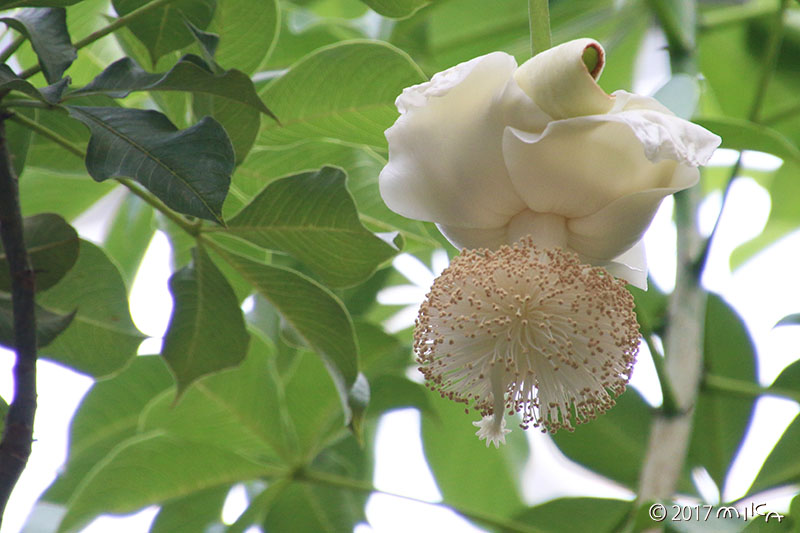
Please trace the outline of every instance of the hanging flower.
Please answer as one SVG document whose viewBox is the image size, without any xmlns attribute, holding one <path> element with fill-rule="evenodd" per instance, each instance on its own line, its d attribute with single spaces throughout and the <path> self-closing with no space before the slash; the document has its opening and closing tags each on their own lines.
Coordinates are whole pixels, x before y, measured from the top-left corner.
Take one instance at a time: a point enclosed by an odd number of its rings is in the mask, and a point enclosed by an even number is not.
<svg viewBox="0 0 800 533">
<path fill-rule="evenodd" d="M 639 337 L 633 300 L 623 281 L 616 279 L 603 268 L 583 265 L 574 253 L 536 247 L 529 236 L 512 247 L 503 245 L 496 252 L 484 249 L 463 251 L 435 281 L 420 309 L 414 340 L 414 350 L 428 386 L 447 398 L 470 406 L 481 414 L 477 435 L 496 446 L 505 442 L 506 426 L 503 413 L 520 413 L 524 430 L 530 425 L 554 432 L 561 428 L 572 431 L 575 425 L 591 420 L 614 405 L 614 398 L 623 392 L 630 377 L 638 348 Z"/>
<path fill-rule="evenodd" d="M 499 52 L 490 53 L 434 75 L 431 81 L 405 89 L 396 102 L 401 117 L 385 132 L 389 143 L 389 162 L 380 174 L 380 191 L 385 202 L 395 212 L 411 218 L 433 222 L 456 247 L 497 249 L 530 234 L 538 246 L 559 247 L 576 252 L 584 263 L 598 265 L 640 287 L 646 288 L 646 263 L 641 238 L 664 196 L 694 185 L 700 176 L 696 167 L 707 162 L 721 138 L 696 125 L 677 117 L 654 99 L 619 90 L 608 96 L 596 83 L 604 64 L 604 51 L 598 42 L 579 38 L 539 54 L 518 68 L 513 56 Z"/>
</svg>

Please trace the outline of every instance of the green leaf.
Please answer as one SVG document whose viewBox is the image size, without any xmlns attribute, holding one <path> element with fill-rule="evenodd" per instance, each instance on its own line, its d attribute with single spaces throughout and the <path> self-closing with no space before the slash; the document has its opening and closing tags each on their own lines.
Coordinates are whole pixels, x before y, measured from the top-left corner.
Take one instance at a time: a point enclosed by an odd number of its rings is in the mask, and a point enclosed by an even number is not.
<svg viewBox="0 0 800 533">
<path fill-rule="evenodd" d="M 398 117 L 394 102 L 402 89 L 425 80 L 424 75 L 405 53 L 387 44 L 378 42 L 350 42 L 331 46 L 305 57 L 264 91 L 263 97 L 282 124 L 270 123 L 264 124 L 257 145 L 286 144 L 309 138 L 334 138 L 347 142 L 382 147 L 387 146 L 383 133 Z"/>
<path fill-rule="evenodd" d="M 473 511 L 489 513 L 494 516 L 509 516 L 525 508 L 520 496 L 522 470 L 528 455 L 527 441 L 522 430 L 516 428 L 507 436 L 506 445 L 498 449 L 489 449 L 475 434 L 475 427 L 470 423 L 481 416 L 474 413 L 465 414 L 463 404 L 456 403 L 429 393 L 433 407 L 438 417 L 422 417 L 422 438 L 425 455 L 441 492 L 445 504 L 454 504 Z M 514 419 L 510 419 L 509 426 L 515 426 Z"/>
<path fill-rule="evenodd" d="M 64 174 L 27 165 L 19 182 L 20 190 L 20 201 L 23 214 L 27 215 L 43 212 L 54 212 L 68 220 L 72 220 L 117 186 L 114 182 L 97 183 L 90 179 L 85 174 Z M 61 158 L 73 157 L 68 154 Z M 59 154 L 66 154 L 62 150 Z"/>
<path fill-rule="evenodd" d="M 0 21 L 24 35 L 29 39 L 37 56 L 44 75 L 48 83 L 53 84 L 61 79 L 64 72 L 77 57 L 76 49 L 71 44 L 66 22 L 66 10 L 62 8 L 28 8 L 16 13 L 14 17 L 1 17 Z"/>
<path fill-rule="evenodd" d="M 122 514 L 132 512 L 146 506 L 185 496 L 200 490 L 247 480 L 274 473 L 275 469 L 265 464 L 213 446 L 183 440 L 156 432 L 149 432 L 132 437 L 114 448 L 111 453 L 98 463 L 77 489 L 69 503 L 68 511 L 58 529 L 59 533 L 77 532 L 93 518 L 102 513 Z"/>
<path fill-rule="evenodd" d="M 17 7 L 64 7 L 75 4 L 84 0 L 2 0 L 0 3 L 0 9 L 9 9 Z"/>
<path fill-rule="evenodd" d="M 754 493 L 780 486 L 796 483 L 800 480 L 800 456 L 797 452 L 800 447 L 800 418 L 795 418 L 785 431 L 765 461 L 748 493 Z"/>
<path fill-rule="evenodd" d="M 252 148 L 257 137 L 261 122 L 260 112 L 252 107 L 234 100 L 213 95 L 205 94 L 195 94 L 193 98 L 193 111 L 195 116 L 210 116 L 219 122 L 224 128 L 229 137 L 234 150 L 236 164 L 239 165 L 246 157 Z"/>
<path fill-rule="evenodd" d="M 218 0 L 215 15 L 208 29 L 219 35 L 220 41 L 215 56 L 218 63 L 226 68 L 236 68 L 248 74 L 256 73 L 273 48 L 278 36 L 280 25 L 280 14 L 277 0 L 260 0 L 256 3 L 249 0 Z"/>
<path fill-rule="evenodd" d="M 180 0 L 165 5 L 136 18 L 127 25 L 133 33 L 147 48 L 154 66 L 160 57 L 172 51 L 185 47 L 194 41 L 194 37 L 183 21 L 188 20 L 198 28 L 202 30 L 207 28 L 213 16 L 216 5 L 216 0 Z M 123 16 L 148 3 L 150 0 L 112 0 L 112 4 L 119 15 Z"/>
<path fill-rule="evenodd" d="M 756 150 L 773 154 L 786 160 L 800 163 L 800 149 L 789 139 L 781 133 L 771 128 L 745 120 L 728 117 L 716 117 L 712 118 L 700 117 L 693 121 L 722 137 L 722 147 L 737 150 Z"/>
<path fill-rule="evenodd" d="M 38 295 L 39 304 L 55 313 L 68 314 L 77 308 L 77 312 L 70 326 L 48 346 L 41 350 L 41 355 L 65 364 L 78 371 L 97 377 L 106 376 L 126 366 L 135 355 L 143 336 L 132 323 L 129 310 L 125 285 L 117 269 L 97 246 L 83 239 L 80 243 L 80 252 L 76 264 L 58 284 Z"/>
<path fill-rule="evenodd" d="M 532 507 L 513 517 L 516 522 L 532 526 L 543 533 L 560 533 L 564 531 L 580 531 L 605 532 L 620 531 L 631 508 L 633 502 L 611 499 L 581 497 L 583 498 L 562 498 Z"/>
<path fill-rule="evenodd" d="M 252 340 L 246 359 L 239 367 L 220 372 L 200 379 L 187 389 L 179 403 L 174 405 L 174 390 L 167 390 L 150 402 L 141 419 L 140 428 L 144 430 L 160 430 L 185 440 L 223 448 L 250 457 L 267 457 L 277 461 L 280 456 L 287 462 L 295 455 L 297 445 L 290 422 L 286 418 L 286 408 L 283 404 L 283 386 L 272 367 L 273 347 L 255 334 Z"/>
<path fill-rule="evenodd" d="M 57 215 L 49 213 L 45 213 L 28 217 L 23 220 L 23 230 L 24 238 L 31 265 L 35 273 L 35 290 L 40 291 L 48 289 L 57 283 L 73 266 L 78 258 L 79 250 L 79 241 L 77 233 L 64 219 Z M 8 263 L 2 243 L 0 243 L 0 291 L 11 292 L 11 282 Z"/>
<path fill-rule="evenodd" d="M 43 88 L 41 91 L 28 82 L 17 76 L 6 64 L 0 64 L 0 90 L 17 91 L 21 92 L 33 98 L 45 103 L 54 104 L 60 101 L 62 93 L 67 88 L 68 79 L 63 79 L 56 82 L 51 86 Z"/>
<path fill-rule="evenodd" d="M 378 13 L 384 16 L 394 18 L 404 18 L 410 16 L 423 7 L 431 3 L 433 0 L 362 0 L 365 4 Z"/>
<path fill-rule="evenodd" d="M 140 415 L 146 404 L 155 396 L 173 385 L 173 379 L 162 359 L 157 356 L 142 356 L 134 358 L 129 366 L 112 378 L 95 382 L 81 402 L 70 424 L 68 457 L 63 470 L 42 497 L 45 501 L 65 504 L 73 494 L 83 478 L 117 445 L 137 433 Z"/>
<path fill-rule="evenodd" d="M 775 327 L 782 326 L 800 325 L 800 313 L 794 313 L 796 314 L 791 314 L 784 317 L 778 321 Z"/>
<path fill-rule="evenodd" d="M 193 265 L 182 269 L 172 275 L 168 284 L 174 300 L 173 312 L 164 339 L 162 355 L 176 378 L 179 398 L 189 385 L 200 377 L 240 364 L 246 356 L 249 337 L 238 301 L 230 285 L 202 248 L 196 248 L 193 253 Z"/>
<path fill-rule="evenodd" d="M 141 68 L 133 59 L 126 57 L 115 62 L 108 67 L 88 85 L 69 94 L 69 96 L 101 93 L 122 99 L 134 91 L 182 91 L 215 95 L 245 104 L 265 114 L 272 115 L 256 92 L 253 83 L 246 74 L 233 69 L 217 74 L 200 57 L 190 54 L 183 57 L 166 73 L 150 73 Z"/>
<path fill-rule="evenodd" d="M 44 171 L 56 172 L 60 175 L 65 174 L 72 176 L 78 175 L 85 179 L 86 173 L 86 167 L 82 157 L 57 145 L 53 140 L 38 133 L 34 133 L 28 153 L 28 166 L 33 166 Z M 84 148 L 89 140 L 89 133 L 85 127 L 60 109 L 54 111 L 34 109 L 32 114 L 25 113 L 27 117 L 35 121 L 39 127 L 46 129 L 67 140 L 80 149 Z M 40 193 L 45 194 L 46 190 Z"/>
<path fill-rule="evenodd" d="M 742 443 L 752 416 L 756 398 L 733 395 L 702 388 L 695 407 L 694 423 L 687 460 L 687 467 L 704 466 L 719 488 L 723 487 L 728 470 Z M 742 319 L 730 305 L 717 295 L 710 294 L 707 302 L 705 322 L 704 359 L 705 373 L 745 381 L 757 385 L 755 346 Z"/>
<path fill-rule="evenodd" d="M 150 243 L 155 230 L 154 209 L 148 204 L 132 193 L 126 193 L 121 203 L 113 217 L 113 221 L 103 243 L 103 248 L 109 256 L 119 267 L 127 286 L 131 287 L 143 257 Z"/>
<path fill-rule="evenodd" d="M 800 392 L 800 361 L 795 361 L 782 370 L 778 377 L 774 381 L 770 388 L 787 390 Z"/>
<path fill-rule="evenodd" d="M 323 361 L 336 387 L 346 414 L 346 424 L 350 421 L 348 394 L 356 379 L 358 372 L 358 350 L 351 319 L 343 305 L 330 291 L 302 274 L 285 268 L 272 265 L 260 264 L 217 248 L 217 252 L 248 282 L 275 307 L 292 327 Z"/>
<path fill-rule="evenodd" d="M 0 431 L 3 431 L 6 417 L 7 416 L 8 408 L 9 407 L 6 401 L 0 396 Z"/>
<path fill-rule="evenodd" d="M 650 431 L 651 409 L 634 389 L 629 389 L 616 399 L 616 405 L 606 413 L 584 425 L 578 426 L 573 433 L 561 431 L 551 436 L 559 448 L 569 458 L 596 472 L 633 489 L 637 486 L 640 471 L 644 458 Z"/>
<path fill-rule="evenodd" d="M 432 405 L 430 397 L 424 386 L 403 377 L 390 375 L 384 375 L 376 378 L 370 382 L 370 386 L 372 399 L 368 408 L 368 416 L 379 416 L 389 411 L 402 408 L 413 407 L 430 416 L 437 416 L 436 411 Z"/>
<path fill-rule="evenodd" d="M 63 330 L 67 328 L 74 317 L 74 313 L 63 315 L 53 313 L 35 304 L 36 330 L 37 344 L 39 348 L 46 346 L 52 342 Z M 13 350 L 15 336 L 13 326 L 13 313 L 12 302 L 10 296 L 4 293 L 0 292 L 0 344 Z"/>
<path fill-rule="evenodd" d="M 223 485 L 193 492 L 184 497 L 169 501 L 162 506 L 150 528 L 148 533 L 193 533 L 223 527 L 221 516 L 223 506 L 230 488 Z"/>
<path fill-rule="evenodd" d="M 234 162 L 233 150 L 224 129 L 214 119 L 206 118 L 191 127 L 180 131 L 161 113 L 146 110 L 118 108 L 66 106 L 71 116 L 88 126 L 92 134 L 87 151 L 86 166 L 90 175 L 97 181 L 118 177 L 130 177 L 136 179 L 162 200 L 168 206 L 182 213 L 221 222 L 221 209 L 229 184 Z"/>
<path fill-rule="evenodd" d="M 345 187 L 346 176 L 340 169 L 325 167 L 318 171 L 300 174 L 272 182 L 237 215 L 229 221 L 228 232 L 265 248 L 282 251 L 292 255 L 315 271 L 326 284 L 337 287 L 354 285 L 368 278 L 378 266 L 396 253 L 396 249 L 366 230 L 360 222 L 351 196 Z"/>
<path fill-rule="evenodd" d="M 33 136 L 32 130 L 12 120 L 7 120 L 5 123 L 5 135 L 8 152 L 8 156 L 15 176 L 20 177 L 24 170 L 30 146 Z M 14 113 L 22 114 L 30 119 L 35 114 L 35 110 L 29 109 L 27 110 L 18 110 Z"/>
</svg>

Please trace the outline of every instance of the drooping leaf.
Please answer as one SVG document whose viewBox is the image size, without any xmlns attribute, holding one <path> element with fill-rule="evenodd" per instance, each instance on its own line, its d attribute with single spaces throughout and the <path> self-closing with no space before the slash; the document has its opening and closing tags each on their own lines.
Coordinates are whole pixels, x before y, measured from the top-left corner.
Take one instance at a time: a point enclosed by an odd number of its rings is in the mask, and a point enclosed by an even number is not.
<svg viewBox="0 0 800 533">
<path fill-rule="evenodd" d="M 0 64 L 0 90 L 18 91 L 42 102 L 53 104 L 58 102 L 67 86 L 68 79 L 62 79 L 47 87 L 40 90 L 35 87 L 30 83 L 19 77 L 5 64 Z"/>
<path fill-rule="evenodd" d="M 173 385 L 173 379 L 162 359 L 157 356 L 143 356 L 134 358 L 130 365 L 113 378 L 96 382 L 81 402 L 70 424 L 68 457 L 63 470 L 43 496 L 43 501 L 66 504 L 85 476 L 118 444 L 135 435 L 137 431 L 141 412 L 147 403 L 158 394 Z"/>
<path fill-rule="evenodd" d="M 397 117 L 394 101 L 403 88 L 424 81 L 424 75 L 406 54 L 388 44 L 377 42 L 350 42 L 330 46 L 308 56 L 296 64 L 284 75 L 269 85 L 262 95 L 282 124 L 265 123 L 258 140 L 258 145 L 270 145 L 292 143 L 304 139 L 336 138 L 343 141 L 380 147 L 386 147 L 386 142 L 383 133 Z"/>
<path fill-rule="evenodd" d="M 38 305 L 35 305 L 37 346 L 44 347 L 51 343 L 63 330 L 67 328 L 74 317 L 74 313 L 63 315 L 53 313 Z M 9 295 L 4 293 L 0 292 L 0 344 L 13 350 L 15 334 L 14 334 L 12 301 Z"/>
<path fill-rule="evenodd" d="M 156 431 L 140 434 L 123 441 L 92 469 L 70 500 L 68 510 L 58 529 L 59 533 L 78 532 L 89 520 L 102 513 L 128 513 L 149 505 L 184 496 L 196 491 L 276 473 L 275 468 L 224 449 L 195 442 L 185 441 Z"/>
<path fill-rule="evenodd" d="M 113 216 L 113 221 L 103 243 L 103 248 L 119 267 L 127 286 L 131 287 L 143 257 L 150 243 L 155 230 L 154 217 L 154 209 L 138 197 L 131 193 L 127 193 Z"/>
<path fill-rule="evenodd" d="M 626 517 L 632 506 L 632 502 L 612 499 L 590 498 L 562 498 L 532 507 L 513 517 L 516 522 L 532 526 L 543 533 L 560 533 L 566 531 L 587 531 L 609 533 L 616 531 L 620 531 Z"/>
<path fill-rule="evenodd" d="M 706 118 L 702 117 L 693 120 L 697 123 L 722 137 L 722 147 L 737 150 L 756 150 L 773 154 L 786 160 L 790 160 L 796 163 L 800 163 L 800 148 L 789 139 L 779 132 L 771 128 L 745 120 L 735 118 L 723 117 Z"/>
<path fill-rule="evenodd" d="M 240 364 L 246 356 L 249 336 L 246 330 L 243 316 L 236 297 L 228 282 L 202 248 L 196 248 L 193 254 L 193 264 L 178 271 L 170 277 L 169 285 L 174 301 L 173 311 L 164 340 L 162 355 L 176 378 L 179 396 L 183 394 L 189 385 L 201 377 Z"/>
<path fill-rule="evenodd" d="M 60 80 L 66 70 L 77 57 L 76 49 L 71 44 L 66 22 L 66 9 L 57 8 L 26 8 L 17 13 L 12 17 L 1 17 L 0 21 L 26 36 L 30 41 L 37 56 L 44 75 L 48 83 L 53 84 Z"/>
<path fill-rule="evenodd" d="M 166 73 L 150 73 L 141 68 L 133 59 L 126 57 L 115 62 L 108 67 L 88 85 L 70 94 L 79 95 L 103 93 L 121 99 L 134 91 L 171 91 L 201 93 L 213 95 L 243 103 L 265 114 L 272 114 L 257 94 L 250 78 L 240 71 L 232 69 L 216 74 L 205 61 L 197 56 L 190 54 L 183 57 Z"/>
<path fill-rule="evenodd" d="M 153 10 L 131 21 L 128 26 L 133 33 L 147 48 L 154 66 L 160 57 L 172 51 L 185 47 L 193 42 L 194 37 L 184 23 L 184 18 L 202 30 L 206 29 L 214 14 L 217 0 L 179 0 Z M 124 16 L 148 3 L 148 0 L 112 0 L 112 4 L 118 15 Z"/>
<path fill-rule="evenodd" d="M 343 406 L 347 413 L 346 422 L 350 421 L 348 394 L 356 379 L 358 372 L 358 351 L 351 319 L 341 302 L 327 289 L 300 273 L 273 265 L 260 264 L 217 247 L 217 252 L 247 281 L 276 308 L 297 333 L 321 358 L 336 386 Z"/>
<path fill-rule="evenodd" d="M 208 29 L 218 34 L 220 41 L 215 56 L 217 62 L 224 68 L 234 68 L 249 74 L 256 73 L 270 53 L 278 36 L 280 24 L 280 15 L 277 0 L 261 0 L 254 2 L 247 0 L 218 0 L 214 17 Z"/>
<path fill-rule="evenodd" d="M 192 127 L 180 131 L 162 114 L 154 111 L 122 108 L 67 106 L 71 116 L 88 126 L 92 134 L 87 151 L 86 166 L 90 175 L 98 181 L 116 177 L 131 177 L 140 182 L 170 207 L 182 213 L 221 222 L 221 209 L 229 184 L 234 162 L 233 150 L 224 129 L 213 119 L 205 118 Z"/>
<path fill-rule="evenodd" d="M 368 6 L 378 13 L 384 16 L 394 18 L 404 18 L 410 16 L 420 9 L 432 2 L 432 0 L 361 0 Z"/>
<path fill-rule="evenodd" d="M 727 473 L 743 441 L 753 413 L 756 399 L 714 391 L 704 387 L 698 396 L 694 421 L 694 430 L 691 438 L 687 461 L 689 467 L 704 466 L 718 487 L 723 487 Z M 756 359 L 755 346 L 742 319 L 734 309 L 717 295 L 709 294 L 706 310 L 703 359 L 706 374 L 745 381 L 757 386 Z"/>
<path fill-rule="evenodd" d="M 345 174 L 337 168 L 325 167 L 318 171 L 300 174 L 272 182 L 236 216 L 229 221 L 229 232 L 265 248 L 282 251 L 292 255 L 315 271 L 327 284 L 338 287 L 356 284 L 370 276 L 378 266 L 396 253 L 394 248 L 365 229 L 360 222 L 351 196 L 345 187 Z"/>
<path fill-rule="evenodd" d="M 222 485 L 190 493 L 183 497 L 168 502 L 162 505 L 150 528 L 148 533 L 191 533 L 224 527 L 222 523 L 222 509 L 229 491 L 229 487 Z"/>
<path fill-rule="evenodd" d="M 560 431 L 553 435 L 553 439 L 561 451 L 569 458 L 596 472 L 632 488 L 637 486 L 640 471 L 645 455 L 650 429 L 651 417 L 651 409 L 634 389 L 629 389 L 616 399 L 616 405 L 608 411 L 589 423 L 577 427 L 574 433 Z"/>
<path fill-rule="evenodd" d="M 79 241 L 77 233 L 64 219 L 57 215 L 48 213 L 26 217 L 23 221 L 23 230 L 24 238 L 31 265 L 35 273 L 35 287 L 37 291 L 43 291 L 55 285 L 73 266 L 78 258 L 79 250 Z M 3 246 L 0 241 L 0 291 L 11 292 L 11 282 L 8 264 Z"/>
<path fill-rule="evenodd" d="M 125 285 L 117 269 L 97 246 L 83 239 L 80 243 L 80 252 L 76 263 L 58 284 L 38 295 L 38 303 L 53 312 L 64 315 L 78 310 L 70 326 L 49 345 L 41 350 L 41 355 L 65 364 L 78 371 L 97 377 L 106 376 L 124 367 L 136 353 L 137 348 L 144 337 L 133 324 L 130 316 Z"/>
</svg>

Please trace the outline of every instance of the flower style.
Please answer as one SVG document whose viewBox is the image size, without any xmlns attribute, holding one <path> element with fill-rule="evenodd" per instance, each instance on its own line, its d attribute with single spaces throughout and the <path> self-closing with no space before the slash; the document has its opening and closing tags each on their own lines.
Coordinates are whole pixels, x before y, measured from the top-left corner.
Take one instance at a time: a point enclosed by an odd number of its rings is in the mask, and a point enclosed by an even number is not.
<svg viewBox="0 0 800 533">
<path fill-rule="evenodd" d="M 602 267 L 590 267 L 581 263 L 576 254 L 558 249 L 539 249 L 527 236 L 512 247 L 503 245 L 497 251 L 467 250 L 455 258 L 433 285 L 421 307 L 414 339 L 414 350 L 428 386 L 448 398 L 465 404 L 480 412 L 483 418 L 473 424 L 479 428 L 476 435 L 499 448 L 507 433 L 504 411 L 521 413 L 524 430 L 530 425 L 554 432 L 561 428 L 572 431 L 575 425 L 591 420 L 614 405 L 614 398 L 623 392 L 630 377 L 638 348 L 639 337 L 633 300 L 623 281 L 615 278 Z"/>
<path fill-rule="evenodd" d="M 600 266 L 638 286 L 646 289 L 646 261 L 641 240 L 663 197 L 696 184 L 699 174 L 696 166 L 706 164 L 721 138 L 671 113 L 654 99 L 619 90 L 608 96 L 596 83 L 604 64 L 604 51 L 597 41 L 579 38 L 539 54 L 518 68 L 513 56 L 499 52 L 490 53 L 434 75 L 431 81 L 405 89 L 395 102 L 402 116 L 385 132 L 389 143 L 389 161 L 378 178 L 383 199 L 392 210 L 407 217 L 433 222 L 456 247 L 497 249 L 530 234 L 537 245 L 547 248 L 557 246 L 576 252 L 584 263 Z"/>
</svg>

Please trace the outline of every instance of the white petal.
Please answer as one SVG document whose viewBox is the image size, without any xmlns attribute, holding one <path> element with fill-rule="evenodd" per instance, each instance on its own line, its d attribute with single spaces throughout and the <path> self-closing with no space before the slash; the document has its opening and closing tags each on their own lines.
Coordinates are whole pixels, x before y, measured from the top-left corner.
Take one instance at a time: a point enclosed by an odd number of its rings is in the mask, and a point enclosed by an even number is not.
<svg viewBox="0 0 800 533">
<path fill-rule="evenodd" d="M 694 167 L 683 165 L 677 165 L 668 187 L 640 191 L 621 197 L 594 214 L 584 217 L 569 220 L 567 226 L 569 233 L 569 247 L 593 261 L 610 261 L 632 247 L 644 234 L 664 197 L 696 184 L 699 178 L 699 171 Z"/>
<path fill-rule="evenodd" d="M 532 211 L 558 214 L 570 218 L 586 216 L 595 212 L 622 196 L 638 191 L 668 186 L 676 164 L 670 160 L 655 164 L 646 158 L 640 142 L 630 127 L 615 115 L 594 115 L 551 122 L 542 134 L 530 133 L 511 128 L 505 130 L 503 147 L 506 164 L 517 192 Z"/>
<path fill-rule="evenodd" d="M 601 73 L 604 62 L 604 52 L 600 44 L 591 39 L 577 39 L 552 48 L 535 56 L 520 66 L 514 77 L 521 88 L 534 102 L 554 119 L 561 119 L 578 116 L 607 113 L 613 104 L 613 99 L 602 90 L 595 81 Z M 590 73 L 583 61 L 583 54 L 589 48 L 595 49 L 599 57 L 597 67 Z"/>
<path fill-rule="evenodd" d="M 485 248 L 494 250 L 504 244 L 508 244 L 507 227 L 503 226 L 495 228 L 467 228 L 456 226 L 449 226 L 441 224 L 437 224 L 438 228 L 445 237 L 458 249 L 474 249 Z"/>
<path fill-rule="evenodd" d="M 502 137 L 505 109 L 501 98 L 516 67 L 514 58 L 504 53 L 496 52 L 475 59 L 436 75 L 431 82 L 405 90 L 397 104 L 403 114 L 385 134 L 389 143 L 389 161 L 379 177 L 381 195 L 390 209 L 406 217 L 464 227 L 498 227 L 506 223 L 510 217 L 525 207 L 509 181 L 502 154 Z"/>
<path fill-rule="evenodd" d="M 617 257 L 611 262 L 603 266 L 613 275 L 618 278 L 626 280 L 630 284 L 643 290 L 647 290 L 647 262 L 644 241 L 640 241 L 627 251 Z"/>
</svg>

